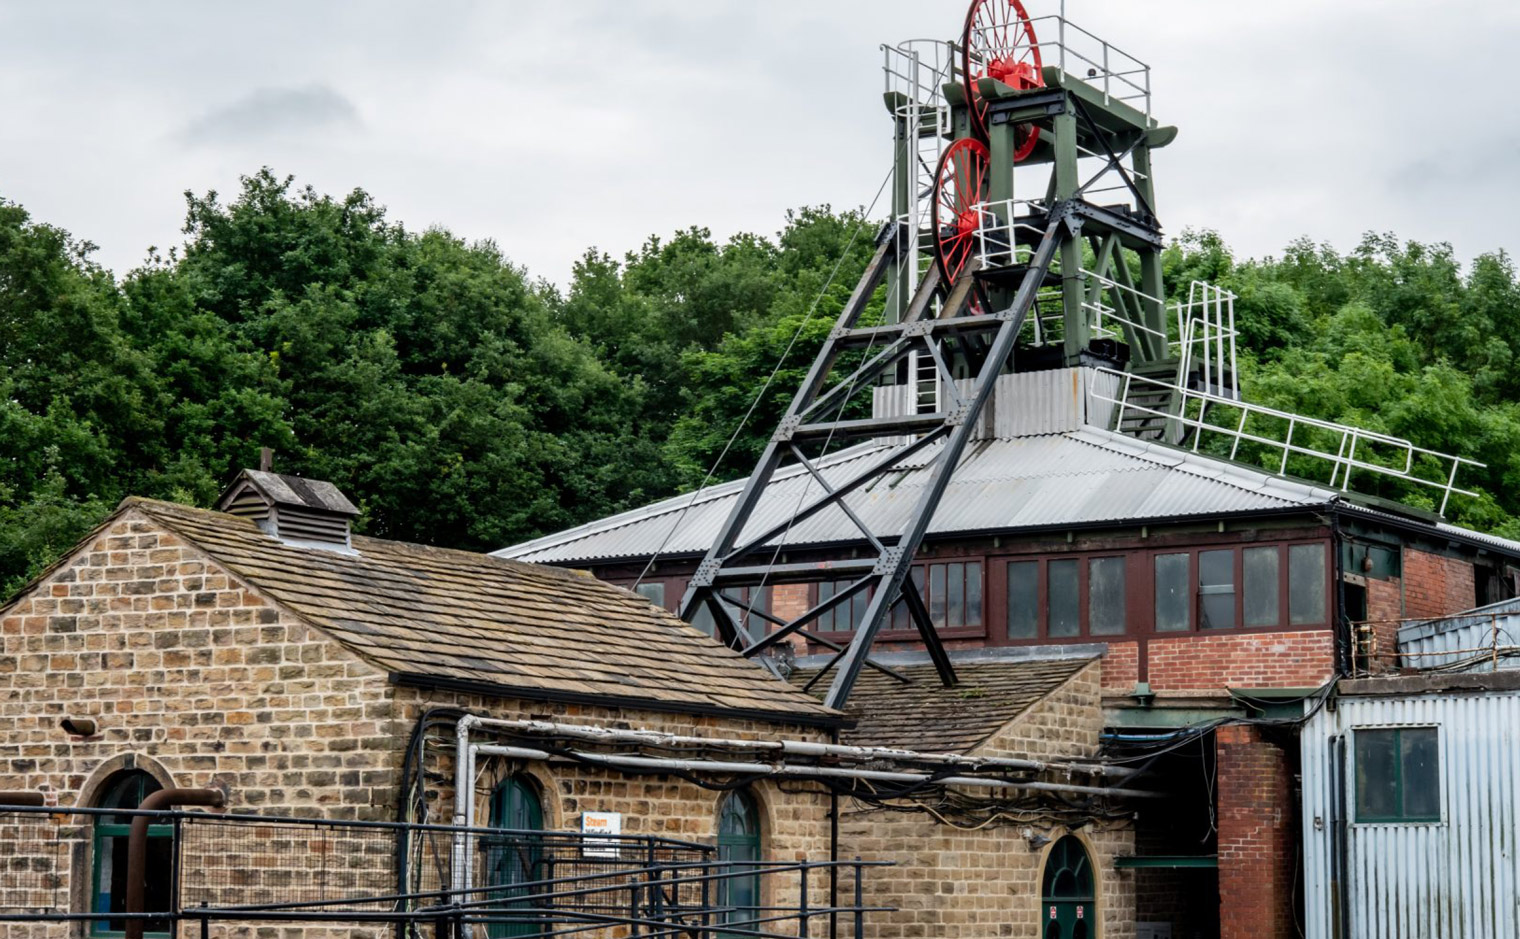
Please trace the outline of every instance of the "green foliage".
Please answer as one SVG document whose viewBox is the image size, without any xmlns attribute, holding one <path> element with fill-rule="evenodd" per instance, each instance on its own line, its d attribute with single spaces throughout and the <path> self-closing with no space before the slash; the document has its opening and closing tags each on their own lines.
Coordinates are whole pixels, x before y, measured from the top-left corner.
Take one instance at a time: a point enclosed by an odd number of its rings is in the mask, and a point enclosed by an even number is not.
<svg viewBox="0 0 1520 939">
<path fill-rule="evenodd" d="M 187 194 L 186 244 L 117 280 L 89 260 L 92 247 L 0 200 L 0 597 L 55 559 L 130 493 L 208 505 L 238 468 L 254 463 L 259 446 L 275 448 L 278 470 L 333 480 L 361 507 L 360 530 L 383 536 L 472 549 L 495 548 L 746 472 L 752 466 L 868 261 L 875 227 L 857 213 L 810 207 L 791 214 L 774 238 L 742 233 L 720 242 L 702 227 L 650 239 L 620 260 L 591 249 L 578 261 L 565 294 L 532 279 L 490 243 L 467 243 L 442 230 L 408 232 L 362 191 L 332 198 L 264 170 L 244 180 L 233 198 Z M 1452 503 L 1457 522 L 1520 537 L 1520 281 L 1507 254 L 1484 255 L 1463 269 L 1447 248 L 1372 236 L 1346 255 L 1302 239 L 1266 261 L 1238 261 L 1216 234 L 1186 234 L 1165 256 L 1166 282 L 1178 296 L 1197 278 L 1235 290 L 1248 397 L 1265 404 L 1385 432 L 1488 463 L 1460 480 L 1482 495 Z M 1370 479 L 1356 481 L 1381 495 L 1429 506 L 1429 491 Z M 1289 471 L 1324 476 L 1297 460 Z"/>
<path fill-rule="evenodd" d="M 1184 290 L 1187 277 L 1209 277 L 1238 293 L 1237 319 L 1242 335 L 1244 389 L 1247 400 L 1292 412 L 1356 426 L 1410 440 L 1421 447 L 1485 462 L 1486 468 L 1463 467 L 1457 483 L 1480 492 L 1479 498 L 1454 498 L 1447 512 L 1456 523 L 1513 537 L 1520 534 L 1520 391 L 1512 364 L 1520 343 L 1520 286 L 1512 260 L 1503 252 L 1481 256 L 1464 272 L 1447 245 L 1401 244 L 1390 235 L 1369 235 L 1348 255 L 1303 239 L 1290 245 L 1282 257 L 1238 263 L 1213 233 L 1189 233 L 1166 253 L 1170 288 Z M 1425 508 L 1437 508 L 1430 489 L 1363 472 L 1352 480 L 1355 489 Z M 1329 469 L 1302 456 L 1290 459 L 1288 472 L 1323 481 Z M 1443 478 L 1442 467 L 1427 459 L 1415 469 L 1426 478 Z M 1376 461 L 1390 456 L 1372 447 L 1358 453 Z"/>
</svg>

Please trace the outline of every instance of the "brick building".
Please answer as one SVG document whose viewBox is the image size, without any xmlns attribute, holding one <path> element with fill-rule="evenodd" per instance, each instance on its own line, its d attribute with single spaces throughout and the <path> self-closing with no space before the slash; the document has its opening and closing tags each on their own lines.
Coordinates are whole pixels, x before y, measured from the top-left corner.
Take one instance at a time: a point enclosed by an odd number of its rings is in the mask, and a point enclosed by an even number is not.
<svg viewBox="0 0 1520 939">
<path fill-rule="evenodd" d="M 1018 654 L 972 663 L 959 690 L 916 683 L 918 697 L 906 703 L 883 686 L 842 715 L 632 593 L 565 569 L 349 535 L 352 506 L 330 485 L 247 471 L 212 512 L 133 498 L 0 611 L 0 790 L 42 791 L 53 805 L 129 809 L 157 788 L 211 788 L 225 793 L 227 812 L 371 821 L 410 820 L 564 832 L 615 817 L 622 837 L 655 836 L 717 845 L 718 856 L 792 863 L 867 855 L 899 864 L 888 877 L 863 884 L 874 900 L 902 912 L 872 914 L 870 935 L 1034 935 L 1047 898 L 1068 915 L 1113 922 L 1106 935 L 1129 936 L 1134 883 L 1116 861 L 1134 852 L 1130 812 L 1087 761 L 1099 747 L 1101 664 L 1089 653 L 1039 659 Z M 0 839 L 15 860 L 0 890 L 0 914 L 43 908 L 101 917 L 12 929 L 7 935 L 120 935 L 125 836 L 109 814 L 25 832 L 0 818 Z M 206 824 L 182 831 L 179 895 L 216 905 L 306 897 L 296 886 L 258 877 L 310 863 L 272 845 L 210 840 Z M 756 876 L 735 903 L 804 910 L 843 889 L 823 867 Z M 426 858 L 398 873 L 397 853 L 358 844 L 343 854 L 348 882 L 379 893 L 447 887 L 426 879 Z M 906 749 L 944 750 L 921 733 L 925 721 L 962 729 L 947 757 L 961 776 L 994 773 L 1002 782 L 897 784 L 889 771 L 930 776 Z M 484 847 L 445 866 L 468 887 L 506 871 Z M 827 747 L 843 744 L 896 747 L 899 755 L 781 756 L 782 750 Z M 1061 869 L 1078 869 L 1075 892 L 1041 893 L 1056 848 Z M 999 812 L 1017 813 L 1027 834 L 966 824 Z M 170 890 L 160 869 L 148 879 L 150 903 Z M 213 935 L 255 935 L 255 927 L 214 926 Z M 826 922 L 802 918 L 803 934 L 828 935 Z M 331 934 L 381 935 L 382 926 L 352 926 Z M 766 764 L 735 776 L 735 759 Z M 1018 771 L 984 764 L 1014 756 Z M 475 935 L 523 935 L 490 925 Z"/>
<path fill-rule="evenodd" d="M 1520 544 L 1450 525 L 1435 514 L 1166 444 L 1149 424 L 1129 433 L 1112 387 L 1114 372 L 1087 366 L 1040 369 L 1001 374 L 974 440 L 947 487 L 912 570 L 943 644 L 950 649 L 1016 651 L 1035 658 L 1074 652 L 1102 656 L 1103 735 L 1110 755 L 1146 766 L 1147 784 L 1169 793 L 1169 801 L 1141 809 L 1134 859 L 1138 923 L 1177 936 L 1295 935 L 1296 730 L 1292 725 L 1334 676 L 1387 669 L 1395 664 L 1397 621 L 1448 614 L 1514 595 L 1520 584 Z M 582 568 L 675 610 L 688 581 L 742 489 L 736 481 L 502 550 L 504 557 Z M 740 599 L 782 622 L 798 617 L 858 576 L 829 573 L 833 564 L 873 555 L 854 520 L 833 508 L 798 522 L 770 544 L 788 566 L 812 565 L 812 575 L 745 591 Z M 902 461 L 886 483 L 867 486 L 843 499 L 857 519 L 876 532 L 893 532 L 929 481 L 933 446 Z M 822 614 L 791 651 L 807 658 L 848 642 L 867 604 L 860 594 Z M 786 520 L 815 481 L 798 465 L 780 471 L 751 516 L 756 533 Z M 823 479 L 843 480 L 855 465 L 881 458 L 903 440 L 878 438 L 816 460 Z M 923 648 L 901 605 L 872 646 L 879 651 Z M 876 388 L 877 414 L 899 414 L 913 385 Z M 753 639 L 773 627 L 766 618 L 735 609 Z"/>
</svg>

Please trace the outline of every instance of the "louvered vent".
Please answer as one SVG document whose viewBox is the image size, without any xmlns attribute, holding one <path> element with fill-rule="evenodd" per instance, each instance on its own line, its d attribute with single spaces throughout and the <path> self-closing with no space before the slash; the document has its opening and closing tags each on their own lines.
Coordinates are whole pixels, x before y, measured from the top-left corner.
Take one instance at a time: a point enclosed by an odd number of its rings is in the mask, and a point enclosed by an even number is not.
<svg viewBox="0 0 1520 939">
<path fill-rule="evenodd" d="M 290 544 L 351 552 L 351 521 L 359 512 L 332 483 L 254 470 L 243 470 L 218 501 L 217 508 L 221 511 L 253 520 L 268 534 Z"/>
</svg>

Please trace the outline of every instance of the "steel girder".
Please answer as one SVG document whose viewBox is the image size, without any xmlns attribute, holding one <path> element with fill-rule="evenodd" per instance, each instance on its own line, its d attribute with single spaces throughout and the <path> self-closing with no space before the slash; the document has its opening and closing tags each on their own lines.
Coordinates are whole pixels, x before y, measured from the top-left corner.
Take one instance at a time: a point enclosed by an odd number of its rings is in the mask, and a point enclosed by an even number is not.
<svg viewBox="0 0 1520 939">
<path fill-rule="evenodd" d="M 957 679 L 920 593 L 907 574 L 998 377 L 1009 360 L 1026 317 L 1061 245 L 1078 238 L 1092 207 L 1073 201 L 1059 203 L 1048 213 L 1046 230 L 1006 309 L 989 315 L 968 315 L 973 291 L 982 291 L 973 269 L 963 274 L 947 293 L 934 270 L 923 278 L 902 320 L 889 325 L 862 327 L 858 324 L 874 292 L 890 271 L 910 233 L 889 224 L 878 238 L 876 252 L 682 598 L 681 616 L 689 621 L 703 606 L 711 612 L 720 640 L 751 657 L 796 634 L 836 650 L 822 674 L 836 669 L 825 703 L 842 709 L 863 667 L 892 672 L 869 659 L 870 646 L 901 600 L 946 686 Z M 851 578 L 851 583 L 794 619 L 783 621 L 724 591 L 730 588 L 816 579 L 821 569 L 817 564 L 779 563 L 779 540 L 799 521 L 835 506 L 857 526 L 876 557 L 832 562 L 825 570 Z M 868 392 L 882 374 L 916 350 L 931 357 L 950 404 L 930 414 L 828 420 L 861 392 Z M 904 460 L 940 444 L 930 460 L 931 476 L 902 531 L 874 532 L 852 511 L 844 497 L 896 470 Z M 754 535 L 744 535 L 764 492 L 784 466 L 799 465 L 821 492 L 782 522 Z M 827 480 L 804 450 L 807 445 L 847 438 L 906 437 L 913 439 L 842 478 Z M 992 336 L 967 396 L 962 397 L 938 345 L 945 336 L 969 332 Z M 826 640 L 807 626 L 863 591 L 869 596 L 866 611 L 848 647 Z M 758 641 L 744 642 L 734 609 L 761 616 L 777 627 Z M 829 381 L 842 353 L 866 347 L 864 360 L 845 376 Z M 944 297 L 936 316 L 932 300 Z"/>
</svg>

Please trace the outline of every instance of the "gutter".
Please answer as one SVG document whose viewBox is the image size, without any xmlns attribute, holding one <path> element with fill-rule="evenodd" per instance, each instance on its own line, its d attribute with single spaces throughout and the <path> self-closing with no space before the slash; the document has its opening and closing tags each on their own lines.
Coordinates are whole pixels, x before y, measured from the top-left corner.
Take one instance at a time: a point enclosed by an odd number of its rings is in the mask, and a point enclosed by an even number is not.
<svg viewBox="0 0 1520 939">
<path fill-rule="evenodd" d="M 739 708 L 693 702 L 673 702 L 635 696 L 561 691 L 539 688 L 522 688 L 491 682 L 453 678 L 406 672 L 390 672 L 387 679 L 394 685 L 493 697 L 642 710 L 653 712 L 758 721 L 769 723 L 798 725 L 826 729 L 850 729 L 856 722 L 842 713 L 825 711 L 820 703 L 818 712 Z"/>
</svg>

